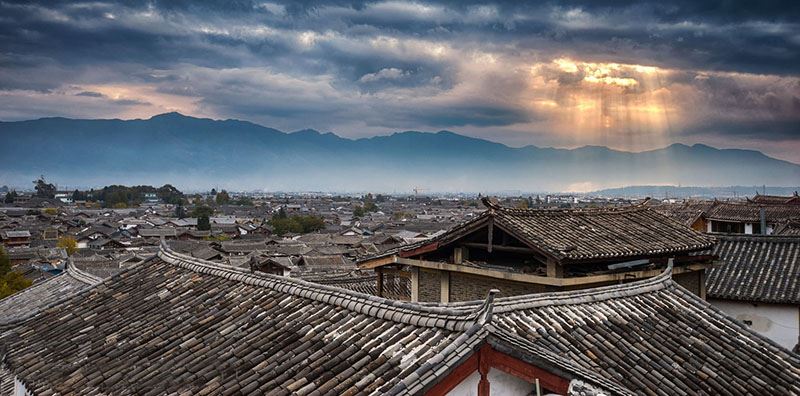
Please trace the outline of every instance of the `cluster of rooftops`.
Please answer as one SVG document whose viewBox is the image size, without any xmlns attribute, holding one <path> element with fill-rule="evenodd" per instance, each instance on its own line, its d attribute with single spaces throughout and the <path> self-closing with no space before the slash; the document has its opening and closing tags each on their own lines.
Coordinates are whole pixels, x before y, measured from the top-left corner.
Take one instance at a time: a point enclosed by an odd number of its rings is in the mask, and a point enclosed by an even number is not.
<svg viewBox="0 0 800 396">
<path fill-rule="evenodd" d="M 425 287 L 423 271 L 462 266 L 473 275 L 500 266 L 515 267 L 505 261 L 519 254 L 532 258 L 528 264 L 514 268 L 534 280 L 600 277 L 596 271 L 630 274 L 644 266 L 655 276 L 613 277 L 575 288 L 576 282 L 540 293 L 513 293 L 489 288 L 480 298 L 460 301 L 453 299 L 424 301 L 420 289 L 413 301 L 383 298 L 383 279 L 372 294 L 335 286 L 336 281 L 295 279 L 213 262 L 176 252 L 163 242 L 157 254 L 105 279 L 69 265 L 64 273 L 0 301 L 0 395 L 11 387 L 21 394 L 276 394 L 320 395 L 325 394 L 448 394 L 474 377 L 482 391 L 512 380 L 498 380 L 502 374 L 557 394 L 586 395 L 800 394 L 800 357 L 729 317 L 673 278 L 694 268 L 710 268 L 720 257 L 746 254 L 730 247 L 736 239 L 717 240 L 643 206 L 610 209 L 550 210 L 508 209 L 486 200 L 487 212 L 431 239 L 406 245 L 360 260 L 359 266 L 379 272 L 416 270 L 417 289 Z M 709 281 L 715 293 L 760 295 L 774 293 L 773 299 L 799 295 L 796 277 L 773 288 L 727 290 L 732 273 L 711 272 Z M 445 298 L 445 277 L 436 289 Z M 452 298 L 456 283 L 447 283 Z"/>
</svg>

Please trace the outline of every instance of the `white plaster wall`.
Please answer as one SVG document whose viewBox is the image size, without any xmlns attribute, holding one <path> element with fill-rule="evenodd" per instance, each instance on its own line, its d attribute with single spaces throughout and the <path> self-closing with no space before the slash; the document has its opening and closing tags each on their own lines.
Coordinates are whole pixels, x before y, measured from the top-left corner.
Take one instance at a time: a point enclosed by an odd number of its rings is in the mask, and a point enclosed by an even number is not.
<svg viewBox="0 0 800 396">
<path fill-rule="evenodd" d="M 751 223 L 747 223 L 745 224 L 744 233 L 747 234 L 753 234 L 753 224 Z"/>
<path fill-rule="evenodd" d="M 790 350 L 800 341 L 800 307 L 786 304 L 758 304 L 725 300 L 717 300 L 709 299 L 710 303 L 738 321 L 749 321 L 753 322 L 749 327 L 753 330 Z"/>
<path fill-rule="evenodd" d="M 529 383 L 521 379 L 497 369 L 491 368 L 487 376 L 490 386 L 490 394 L 493 396 L 524 396 L 528 395 L 535 390 L 535 385 Z M 475 371 L 448 393 L 448 396 L 478 396 L 478 385 L 480 380 L 480 376 L 479 372 Z"/>
<path fill-rule="evenodd" d="M 503 371 L 492 368 L 488 373 L 487 378 L 490 384 L 490 394 L 493 396 L 525 396 L 536 390 L 534 385 Z"/>
<path fill-rule="evenodd" d="M 14 382 L 14 395 L 12 396 L 31 396 L 31 393 L 27 391 L 27 390 L 22 382 L 20 381 L 15 377 Z"/>
<path fill-rule="evenodd" d="M 449 396 L 477 396 L 478 392 L 478 386 L 480 379 L 480 373 L 476 370 L 469 376 L 460 383 L 447 394 Z"/>
</svg>

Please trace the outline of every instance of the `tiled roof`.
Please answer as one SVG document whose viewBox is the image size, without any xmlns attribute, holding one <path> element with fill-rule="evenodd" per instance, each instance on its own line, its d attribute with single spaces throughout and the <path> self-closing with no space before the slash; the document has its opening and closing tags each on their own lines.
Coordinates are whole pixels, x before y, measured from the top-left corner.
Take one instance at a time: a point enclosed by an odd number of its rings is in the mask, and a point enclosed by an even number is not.
<svg viewBox="0 0 800 396">
<path fill-rule="evenodd" d="M 444 377 L 482 344 L 495 342 L 520 351 L 519 357 L 537 362 L 581 381 L 580 389 L 599 388 L 610 394 L 628 393 L 711 394 L 745 393 L 758 394 L 800 394 L 800 358 L 755 334 L 672 282 L 669 273 L 648 280 L 594 289 L 446 304 L 417 304 L 389 300 L 341 289 L 277 276 L 255 274 L 161 250 L 158 258 L 141 264 L 38 315 L 0 336 L 0 350 L 6 351 L 4 364 L 34 393 L 220 394 L 269 392 L 275 394 L 420 394 Z"/>
<path fill-rule="evenodd" d="M 663 391 L 677 395 L 708 394 L 740 394 L 776 394 L 787 395 L 800 393 L 800 357 L 755 333 L 662 275 L 646 281 L 574 292 L 513 297 L 495 300 L 493 325 L 569 360 L 574 365 L 596 373 L 640 394 L 659 394 Z"/>
<path fill-rule="evenodd" d="M 82 277 L 80 273 L 68 269 L 61 274 L 36 284 L 5 298 L 0 301 L 0 330 L 13 324 L 31 317 L 45 309 L 67 299 L 72 296 L 94 284 L 97 280 Z"/>
<path fill-rule="evenodd" d="M 555 210 L 528 210 L 500 208 L 496 212 L 495 223 L 507 227 L 530 243 L 546 251 L 560 260 L 573 261 L 655 255 L 667 253 L 685 253 L 708 249 L 712 246 L 713 242 L 710 238 L 651 210 L 646 207 L 631 207 L 627 208 L 577 210 L 573 209 Z"/>
<path fill-rule="evenodd" d="M 720 236 L 714 251 L 725 264 L 711 269 L 706 280 L 707 293 L 710 298 L 779 303 L 800 304 L 800 237 L 764 236 Z"/>
<path fill-rule="evenodd" d="M 679 204 L 667 204 L 652 206 L 651 208 L 657 212 L 673 219 L 689 227 L 691 226 L 714 205 L 714 201 L 689 201 Z"/>
<path fill-rule="evenodd" d="M 491 220 L 497 225 L 507 230 L 523 242 L 544 252 L 562 262 L 579 262 L 649 256 L 695 252 L 709 250 L 713 245 L 713 239 L 652 210 L 645 206 L 634 206 L 619 208 L 581 209 L 510 209 L 491 204 L 490 209 L 474 219 L 461 224 L 434 238 L 388 250 L 378 255 L 360 261 L 364 261 L 412 250 L 426 244 L 437 242 L 442 245 L 460 237 L 463 233 Z"/>
<path fill-rule="evenodd" d="M 365 393 L 380 394 L 454 340 L 464 327 L 474 322 L 476 315 L 473 309 L 423 308 L 407 303 L 381 299 L 332 287 L 268 275 L 260 276 L 162 251 L 159 258 L 122 273 L 113 279 L 16 328 L 5 362 L 33 393 L 51 392 L 106 393 L 158 394 L 181 392 L 196 394 L 251 393 L 262 391 L 306 393 L 315 390 L 321 394 Z M 58 368 L 42 370 L 41 363 L 56 363 Z"/>
<path fill-rule="evenodd" d="M 785 204 L 800 204 L 800 196 L 798 196 L 798 192 L 795 192 L 793 195 L 789 196 L 764 195 L 760 194 L 756 194 L 750 201 L 757 203 L 762 203 Z"/>
<path fill-rule="evenodd" d="M 788 236 L 800 236 L 800 220 L 795 221 L 790 221 L 779 225 L 774 229 L 773 235 Z"/>
<path fill-rule="evenodd" d="M 706 217 L 710 219 L 724 221 L 744 222 L 757 223 L 760 221 L 760 210 L 764 208 L 766 220 L 771 223 L 783 222 L 795 219 L 800 219 L 800 205 L 783 205 L 767 204 L 745 203 L 717 202 L 706 212 Z"/>
</svg>

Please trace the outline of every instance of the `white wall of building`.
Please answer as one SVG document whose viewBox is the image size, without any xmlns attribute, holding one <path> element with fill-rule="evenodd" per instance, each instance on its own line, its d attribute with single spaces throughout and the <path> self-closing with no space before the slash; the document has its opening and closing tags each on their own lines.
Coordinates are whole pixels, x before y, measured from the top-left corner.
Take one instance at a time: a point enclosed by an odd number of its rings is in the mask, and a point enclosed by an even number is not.
<svg viewBox="0 0 800 396">
<path fill-rule="evenodd" d="M 512 375 L 497 369 L 491 368 L 487 376 L 490 386 L 490 394 L 493 396 L 525 396 L 536 390 L 534 385 Z M 478 396 L 478 386 L 480 379 L 479 371 L 475 371 L 448 393 L 448 396 Z"/>
<path fill-rule="evenodd" d="M 749 323 L 749 327 L 753 330 L 790 350 L 800 341 L 800 307 L 786 304 L 766 304 L 724 300 L 717 300 L 709 299 L 710 303 L 738 321 Z"/>
<path fill-rule="evenodd" d="M 476 370 L 469 376 L 460 383 L 447 394 L 449 396 L 478 396 L 478 386 L 480 379 L 480 373 Z"/>
<path fill-rule="evenodd" d="M 519 378 L 500 370 L 492 368 L 488 373 L 487 378 L 490 384 L 490 394 L 493 396 L 523 396 L 528 395 L 533 391 L 535 391 L 535 385 L 529 383 Z"/>
</svg>

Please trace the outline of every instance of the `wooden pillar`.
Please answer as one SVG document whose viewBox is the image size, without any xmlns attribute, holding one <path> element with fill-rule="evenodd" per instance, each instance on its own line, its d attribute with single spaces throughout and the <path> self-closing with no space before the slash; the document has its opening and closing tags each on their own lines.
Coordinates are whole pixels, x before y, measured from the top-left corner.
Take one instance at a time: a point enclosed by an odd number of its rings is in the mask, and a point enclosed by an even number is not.
<svg viewBox="0 0 800 396">
<path fill-rule="evenodd" d="M 411 302 L 419 302 L 419 267 L 411 267 Z"/>
<path fill-rule="evenodd" d="M 456 264 L 461 264 L 463 263 L 465 247 L 456 247 L 455 249 L 454 247 L 453 262 Z"/>
<path fill-rule="evenodd" d="M 549 277 L 564 278 L 564 273 L 563 267 L 556 261 L 552 259 L 548 259 L 546 264 L 547 276 Z"/>
<path fill-rule="evenodd" d="M 706 300 L 706 284 L 705 286 L 706 278 L 706 273 L 707 269 L 704 268 L 699 271 L 698 279 L 699 277 L 699 296 L 702 300 Z"/>
<path fill-rule="evenodd" d="M 377 285 L 376 286 L 377 296 L 379 297 L 383 297 L 383 291 L 384 275 L 383 268 L 381 267 L 377 267 L 376 269 L 375 267 Z"/>
<path fill-rule="evenodd" d="M 489 348 L 484 347 L 479 350 L 479 363 L 478 370 L 480 374 L 480 380 L 478 386 L 478 396 L 490 396 L 490 384 L 488 380 L 488 375 L 490 368 L 490 363 Z"/>
<path fill-rule="evenodd" d="M 494 234 L 493 225 L 493 218 L 490 218 L 488 222 L 488 235 L 487 248 L 487 252 L 491 253 L 492 251 L 493 238 Z"/>
<path fill-rule="evenodd" d="M 445 303 L 449 303 L 450 285 L 450 271 L 440 271 L 440 302 Z"/>
</svg>

